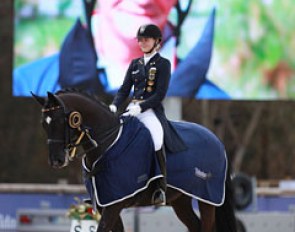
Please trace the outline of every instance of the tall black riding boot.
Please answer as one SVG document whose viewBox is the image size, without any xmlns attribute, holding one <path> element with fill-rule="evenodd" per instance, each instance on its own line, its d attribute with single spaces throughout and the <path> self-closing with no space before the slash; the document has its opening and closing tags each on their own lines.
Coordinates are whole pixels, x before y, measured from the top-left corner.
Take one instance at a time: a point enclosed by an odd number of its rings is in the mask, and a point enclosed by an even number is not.
<svg viewBox="0 0 295 232">
<path fill-rule="evenodd" d="M 152 204 L 157 205 L 165 205 L 166 203 L 166 194 L 165 196 L 166 188 L 166 175 L 167 177 L 166 168 L 166 158 L 165 149 L 162 147 L 160 150 L 156 151 L 156 156 L 158 160 L 160 166 L 160 170 L 162 174 L 165 177 L 158 179 L 157 184 L 156 190 L 153 194 L 152 199 Z"/>
</svg>

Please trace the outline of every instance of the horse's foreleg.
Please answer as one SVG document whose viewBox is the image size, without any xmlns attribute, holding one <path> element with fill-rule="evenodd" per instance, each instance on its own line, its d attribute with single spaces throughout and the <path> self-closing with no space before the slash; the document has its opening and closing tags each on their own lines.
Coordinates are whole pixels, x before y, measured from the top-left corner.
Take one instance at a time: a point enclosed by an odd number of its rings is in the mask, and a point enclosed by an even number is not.
<svg viewBox="0 0 295 232">
<path fill-rule="evenodd" d="M 119 204 L 118 206 L 117 204 L 115 205 L 109 206 L 102 209 L 101 219 L 100 220 L 97 230 L 97 232 L 108 232 L 112 231 L 115 232 L 119 231 L 118 232 L 124 231 L 123 226 L 122 219 L 121 221 L 120 213 L 122 209 Z"/>
<path fill-rule="evenodd" d="M 208 204 L 200 201 L 198 201 L 199 209 L 200 210 L 201 222 L 202 232 L 213 232 L 215 227 L 215 206 L 211 205 Z"/>
<path fill-rule="evenodd" d="M 185 195 L 181 195 L 180 197 L 176 199 L 171 202 L 171 205 L 177 216 L 181 221 L 181 222 L 185 224 L 189 231 L 190 232 L 199 232 L 201 231 L 201 227 L 199 218 L 198 217 L 195 213 L 192 206 L 192 199 L 189 197 Z"/>
</svg>

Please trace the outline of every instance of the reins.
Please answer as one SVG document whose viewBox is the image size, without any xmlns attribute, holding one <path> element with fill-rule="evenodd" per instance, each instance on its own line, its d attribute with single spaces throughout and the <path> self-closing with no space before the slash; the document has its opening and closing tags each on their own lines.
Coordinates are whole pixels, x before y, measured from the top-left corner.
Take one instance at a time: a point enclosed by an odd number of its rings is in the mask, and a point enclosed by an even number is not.
<svg viewBox="0 0 295 232">
<path fill-rule="evenodd" d="M 123 123 L 119 123 L 119 124 L 113 127 L 106 131 L 101 135 L 99 137 L 103 138 L 102 139 L 98 139 L 98 141 L 94 140 L 91 136 L 89 132 L 89 129 L 85 128 L 85 129 L 78 128 L 78 132 L 79 130 L 81 132 L 78 138 L 77 139 L 74 143 L 70 143 L 67 145 L 69 149 L 70 155 L 70 160 L 72 160 L 76 157 L 79 157 L 86 153 L 87 153 L 99 147 L 99 146 L 103 146 L 112 136 L 116 134 L 120 127 Z M 86 143 L 81 143 L 82 140 L 85 136 L 86 134 L 88 141 L 89 141 L 93 144 L 92 148 L 88 149 L 81 154 L 78 154 L 76 153 L 77 147 L 84 145 Z"/>
<path fill-rule="evenodd" d="M 68 149 L 69 155 L 69 160 L 72 161 L 75 157 L 79 157 L 86 153 L 91 151 L 97 148 L 98 147 L 98 143 L 92 138 L 89 132 L 89 129 L 80 127 L 76 129 L 80 132 L 80 134 L 77 139 L 74 143 L 69 143 L 66 145 L 66 149 Z M 81 143 L 81 142 L 85 136 L 85 135 L 92 145 L 93 146 L 82 153 L 84 154 L 77 154 L 77 148 L 80 146 L 84 145 L 86 143 Z"/>
</svg>

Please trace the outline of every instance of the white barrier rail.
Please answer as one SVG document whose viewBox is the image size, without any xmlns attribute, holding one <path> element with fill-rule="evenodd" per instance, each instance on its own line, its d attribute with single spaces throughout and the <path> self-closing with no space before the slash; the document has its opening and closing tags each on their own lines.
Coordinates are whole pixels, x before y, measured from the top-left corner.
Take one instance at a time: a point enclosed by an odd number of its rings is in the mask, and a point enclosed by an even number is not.
<svg viewBox="0 0 295 232">
<path fill-rule="evenodd" d="M 86 193 L 86 189 L 84 185 L 61 184 L 32 184 L 12 183 L 14 184 L 8 183 L 0 183 L 0 193 L 51 193 L 55 193 L 82 194 Z"/>
<path fill-rule="evenodd" d="M 86 189 L 84 185 L 62 184 L 37 184 L 29 183 L 31 184 L 23 183 L 0 183 L 0 193 L 5 193 L 9 192 L 10 193 L 67 193 L 72 194 L 70 193 L 82 194 L 86 193 Z M 258 187 L 256 188 L 255 188 L 257 196 L 295 196 L 295 189 L 284 189 L 277 187 Z"/>
</svg>

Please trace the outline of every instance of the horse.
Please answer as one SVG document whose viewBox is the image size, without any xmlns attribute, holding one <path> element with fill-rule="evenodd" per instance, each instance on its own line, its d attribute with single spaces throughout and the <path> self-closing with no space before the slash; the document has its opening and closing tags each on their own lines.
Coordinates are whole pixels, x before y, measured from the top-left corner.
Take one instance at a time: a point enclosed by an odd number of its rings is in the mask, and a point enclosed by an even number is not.
<svg viewBox="0 0 295 232">
<path fill-rule="evenodd" d="M 32 93 L 33 97 L 41 106 L 41 123 L 48 137 L 47 141 L 49 152 L 49 164 L 54 168 L 62 168 L 66 166 L 75 158 L 81 158 L 84 172 L 85 185 L 91 197 L 94 209 L 100 211 L 101 217 L 98 225 L 97 232 L 124 232 L 124 226 L 120 213 L 124 208 L 135 207 L 151 206 L 151 197 L 155 187 L 153 183 L 162 176 L 157 172 L 158 168 L 153 149 L 149 149 L 151 141 L 149 132 L 140 121 L 133 116 L 124 121 L 120 115 L 116 115 L 110 111 L 108 106 L 103 102 L 77 90 L 63 90 L 56 93 L 48 92 L 47 97 L 41 97 Z M 206 128 L 195 123 L 183 122 L 173 122 L 174 127 L 188 145 L 188 149 L 180 154 L 170 154 L 167 150 L 167 180 L 166 205 L 172 207 L 177 217 L 187 228 L 189 232 L 233 232 L 237 231 L 234 209 L 230 172 L 225 150 L 223 145 L 215 135 Z M 141 175 L 135 180 L 135 190 L 117 198 L 112 198 L 111 194 L 116 195 L 120 189 L 129 186 L 129 179 L 134 179 L 132 174 L 125 178 L 123 174 L 142 168 L 139 162 L 146 166 L 145 171 L 153 170 L 154 176 Z M 113 148 L 122 139 L 124 144 L 128 143 L 133 150 Z M 200 216 L 199 218 L 193 208 L 192 199 L 197 199 Z M 96 177 L 99 181 L 99 190 L 90 185 Z M 112 164 L 118 160 L 119 164 L 114 171 L 110 171 Z M 125 133 L 130 123 L 135 129 Z M 136 148 L 137 143 L 141 143 L 144 149 Z M 194 158 L 202 154 L 195 165 Z M 105 181 L 111 175 L 115 179 Z M 110 153 L 112 149 L 116 151 L 114 155 Z M 133 154 L 134 150 L 136 150 L 135 159 Z M 134 158 L 126 160 L 129 156 Z M 185 174 L 183 178 L 179 173 Z M 138 142 L 136 138 L 142 138 Z M 109 161 L 104 160 L 109 157 Z M 135 166 L 131 166 L 135 161 Z M 106 185 L 107 189 L 102 188 Z M 143 133 L 143 137 L 139 135 Z"/>
</svg>

